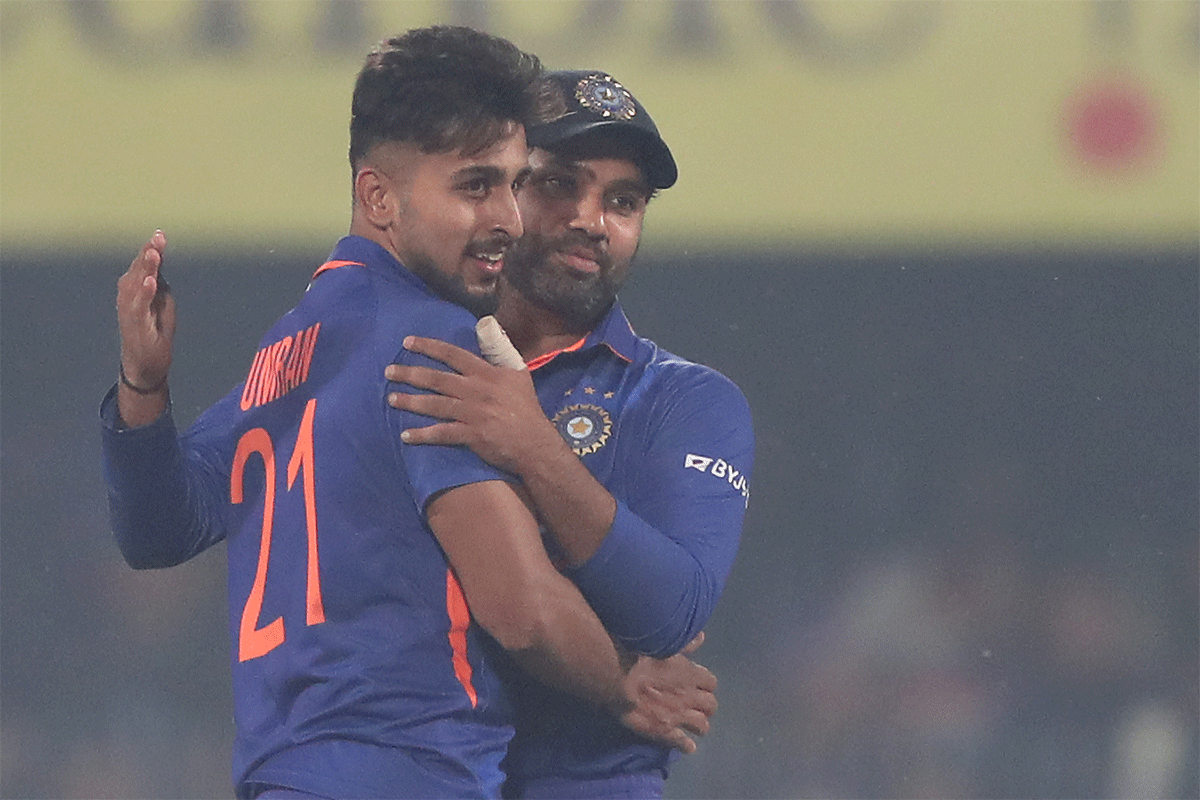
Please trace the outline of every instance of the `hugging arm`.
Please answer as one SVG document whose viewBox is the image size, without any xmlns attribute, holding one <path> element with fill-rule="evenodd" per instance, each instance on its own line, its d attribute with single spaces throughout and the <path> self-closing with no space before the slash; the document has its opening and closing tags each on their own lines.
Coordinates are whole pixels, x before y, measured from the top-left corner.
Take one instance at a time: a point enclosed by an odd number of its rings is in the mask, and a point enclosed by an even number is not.
<svg viewBox="0 0 1200 800">
<path fill-rule="evenodd" d="M 677 653 L 701 631 L 722 591 L 740 539 L 753 451 L 749 409 L 735 385 L 713 372 L 692 365 L 662 394 L 644 423 L 653 429 L 649 448 L 639 463 L 624 466 L 638 472 L 627 483 L 640 487 L 626 502 L 620 502 L 588 472 L 544 415 L 527 372 L 495 367 L 463 349 L 431 339 L 413 338 L 406 346 L 450 365 L 454 373 L 413 366 L 389 365 L 386 376 L 434 394 L 391 393 L 391 406 L 444 420 L 404 432 L 409 443 L 466 445 L 494 465 L 518 476 L 567 559 L 567 571 L 612 634 L 633 651 L 660 657 Z"/>
<path fill-rule="evenodd" d="M 674 711 L 661 700 L 654 706 L 641 699 L 656 680 L 642 671 L 627 671 L 615 645 L 576 587 L 554 568 L 544 550 L 534 516 L 509 484 L 496 480 L 469 484 L 445 491 L 428 502 L 427 517 L 460 582 L 475 620 L 505 648 L 519 665 L 544 683 L 584 698 L 607 710 L 640 734 L 689 753 L 696 748 L 687 731 L 695 732 L 694 714 Z"/>
</svg>

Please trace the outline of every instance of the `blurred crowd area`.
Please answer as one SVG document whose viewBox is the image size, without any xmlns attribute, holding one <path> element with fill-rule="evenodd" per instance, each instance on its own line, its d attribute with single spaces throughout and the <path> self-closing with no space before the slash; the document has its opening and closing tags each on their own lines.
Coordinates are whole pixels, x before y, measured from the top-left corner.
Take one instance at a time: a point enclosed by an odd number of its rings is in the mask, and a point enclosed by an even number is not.
<svg viewBox="0 0 1200 800">
<path fill-rule="evenodd" d="M 1004 462 L 949 477 L 948 526 L 909 544 L 885 544 L 818 579 L 816 599 L 797 604 L 805 590 L 782 570 L 755 588 L 767 594 L 761 618 L 739 613 L 729 625 L 750 624 L 766 632 L 762 649 L 746 648 L 754 663 L 723 653 L 721 709 L 716 722 L 722 745 L 703 750 L 673 797 L 704 797 L 709 786 L 723 786 L 722 797 L 857 798 L 1196 798 L 1197 788 L 1197 552 L 1194 531 L 1154 531 L 1133 523 L 1120 529 L 1068 531 L 1029 530 L 1014 518 L 1020 501 L 1010 494 L 1020 466 Z M 1106 540 L 1106 546 L 1092 553 L 1045 553 L 1027 534 L 1043 541 L 1058 536 Z"/>
<path fill-rule="evenodd" d="M 1197 438 L 1199 255 L 1187 250 L 1162 253 L 915 253 L 850 257 L 821 254 L 645 254 L 623 298 L 636 328 L 674 352 L 714 365 L 741 384 L 755 412 L 758 452 L 742 552 L 698 659 L 718 673 L 720 710 L 698 754 L 680 760 L 667 792 L 674 798 L 1198 798 L 1200 604 Z M 108 529 L 94 412 L 117 367 L 112 298 L 117 258 L 83 264 L 4 260 L 0 293 L 3 398 L 0 674 L 0 795 L 7 798 L 229 798 L 231 730 L 223 546 L 171 571 L 136 573 L 123 566 Z M 260 331 L 295 300 L 321 254 L 298 257 L 263 252 L 248 271 L 245 253 L 176 259 L 170 274 L 181 315 L 173 393 L 177 417 L 184 424 L 241 378 Z"/>
<path fill-rule="evenodd" d="M 689 262 L 689 277 L 708 287 L 710 301 L 648 299 L 647 313 L 698 349 L 739 379 L 755 410 L 758 454 L 742 556 L 705 646 L 723 683 L 715 729 L 696 758 L 683 764 L 671 789 L 674 797 L 877 798 L 1197 798 L 1200 538 L 1198 524 L 1198 267 L 1195 249 L 1168 256 L 1111 250 L 1079 253 L 918 253 L 823 259 L 819 253 L 780 259 L 800 271 L 731 271 L 717 259 Z M 657 275 L 650 298 L 664 298 L 667 282 Z M 726 309 L 747 306 L 757 313 L 740 317 Z"/>
</svg>

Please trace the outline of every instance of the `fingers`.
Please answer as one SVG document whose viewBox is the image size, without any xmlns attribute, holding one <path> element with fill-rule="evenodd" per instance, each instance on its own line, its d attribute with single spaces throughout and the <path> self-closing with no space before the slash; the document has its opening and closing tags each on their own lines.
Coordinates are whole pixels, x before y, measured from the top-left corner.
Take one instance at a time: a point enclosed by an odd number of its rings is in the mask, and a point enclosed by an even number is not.
<svg viewBox="0 0 1200 800">
<path fill-rule="evenodd" d="M 175 301 L 161 272 L 166 244 L 163 231 L 156 231 L 140 250 L 118 282 L 117 291 L 117 318 L 121 341 L 121 369 L 126 381 L 137 387 L 163 387 L 170 369 L 175 328 Z M 132 413 L 136 416 L 147 409 L 129 405 L 135 399 L 131 391 L 121 390 L 121 415 Z M 144 419 L 149 421 L 159 414 L 157 410 Z M 131 416 L 123 416 L 127 423 L 135 424 Z"/>
<path fill-rule="evenodd" d="M 704 719 L 705 732 L 707 732 L 708 718 L 715 714 L 718 707 L 718 703 L 715 694 L 706 690 L 701 694 L 691 696 L 691 713 Z"/>
<path fill-rule="evenodd" d="M 686 755 L 690 755 L 695 753 L 697 749 L 697 743 L 686 735 L 682 730 L 677 729 L 672 733 L 671 740 L 672 748 L 680 751 Z"/>
<path fill-rule="evenodd" d="M 710 719 L 717 710 L 716 696 L 708 692 L 691 691 L 684 693 L 666 693 L 652 687 L 648 687 L 644 690 L 656 700 L 652 705 L 664 725 L 674 725 L 693 734 L 702 736 L 707 734 L 711 727 Z"/>
<path fill-rule="evenodd" d="M 700 631 L 680 652 L 686 655 L 694 652 L 705 642 L 705 635 L 704 631 Z"/>
<path fill-rule="evenodd" d="M 660 720 L 650 725 L 652 732 L 646 731 L 650 738 L 655 739 L 685 754 L 694 754 L 697 749 L 697 744 L 681 726 Z"/>
<path fill-rule="evenodd" d="M 397 409 L 443 420 L 458 421 L 455 412 L 458 403 L 456 399 L 438 394 L 412 394 L 404 392 L 392 392 L 387 394 L 387 400 L 390 406 Z"/>
<path fill-rule="evenodd" d="M 131 270 L 137 267 L 143 271 L 143 278 L 147 275 L 156 275 L 161 266 L 166 244 L 165 236 L 161 230 L 157 230 L 142 248 L 134 262 L 131 266 Z"/>
<path fill-rule="evenodd" d="M 695 674 L 695 684 L 698 688 L 711 693 L 715 693 L 718 683 L 717 676 L 704 666 L 692 662 L 692 666 Z"/>
<path fill-rule="evenodd" d="M 701 686 L 695 688 L 659 690 L 653 687 L 647 687 L 647 690 L 659 696 L 662 706 L 674 709 L 676 713 L 688 715 L 699 715 L 710 718 L 716 712 L 718 705 L 714 690 Z"/>
<path fill-rule="evenodd" d="M 169 288 L 164 280 L 159 279 L 166 243 L 164 234 L 159 229 L 145 244 L 131 263 L 128 273 L 129 309 L 136 317 L 145 321 L 147 327 L 153 326 L 157 330 L 161 330 L 161 323 L 157 318 L 166 305 Z"/>
<path fill-rule="evenodd" d="M 153 290 L 152 294 L 157 293 L 159 286 L 159 278 L 165 251 L 166 241 L 163 232 L 159 229 L 143 247 L 130 270 L 136 269 L 140 277 L 139 284 L 149 290 Z"/>
<path fill-rule="evenodd" d="M 622 717 L 623 724 L 645 738 L 662 743 L 685 754 L 691 754 L 697 751 L 697 743 L 691 736 L 704 736 L 711 728 L 704 714 L 697 712 L 682 713 L 668 705 L 664 706 L 644 706 Z"/>
<path fill-rule="evenodd" d="M 433 358 L 446 364 L 456 371 L 464 374 L 488 365 L 485 361 L 472 353 L 456 346 L 439 340 L 413 336 L 409 336 L 404 339 L 404 347 L 409 350 Z"/>
<path fill-rule="evenodd" d="M 431 368 L 396 364 L 385 366 L 384 377 L 391 382 L 407 384 L 415 388 L 436 392 L 441 395 L 454 396 L 457 384 L 461 380 L 460 376 Z M 420 341 L 432 342 L 437 340 L 424 340 Z"/>
<path fill-rule="evenodd" d="M 712 715 L 697 711 L 689 712 L 680 723 L 680 727 L 684 730 L 696 736 L 706 736 L 712 727 L 709 718 Z"/>
<path fill-rule="evenodd" d="M 446 422 L 418 428 L 409 428 L 401 432 L 400 436 L 402 443 L 414 445 L 444 445 L 448 446 L 469 445 L 470 441 L 467 435 L 465 427 L 458 423 Z"/>
<path fill-rule="evenodd" d="M 707 692 L 715 692 L 718 684 L 716 675 L 706 667 L 693 661 L 685 655 L 686 649 L 664 660 L 676 669 L 678 676 L 669 687 L 682 688 L 686 684 Z"/>
<path fill-rule="evenodd" d="M 405 444 L 421 445 L 425 444 L 454 446 L 470 444 L 469 430 L 455 419 L 454 409 L 458 406 L 458 400 L 438 395 L 419 395 L 400 392 L 392 392 L 386 397 L 389 405 L 397 409 L 449 421 L 418 428 L 410 428 L 401 432 L 401 439 Z"/>
<path fill-rule="evenodd" d="M 476 330 L 479 346 L 484 357 L 491 365 L 512 369 L 523 370 L 527 368 L 523 359 L 493 315 L 488 315 L 479 319 L 476 325 Z"/>
</svg>

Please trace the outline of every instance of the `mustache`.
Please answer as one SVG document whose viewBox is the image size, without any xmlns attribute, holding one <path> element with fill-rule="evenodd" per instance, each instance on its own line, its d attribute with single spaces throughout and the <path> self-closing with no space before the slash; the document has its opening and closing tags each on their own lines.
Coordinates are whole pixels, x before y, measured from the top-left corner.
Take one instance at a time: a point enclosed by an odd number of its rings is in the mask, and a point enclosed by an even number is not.
<svg viewBox="0 0 1200 800">
<path fill-rule="evenodd" d="M 594 238 L 583 232 L 577 231 L 572 231 L 557 238 L 547 242 L 548 250 L 557 252 L 584 251 L 604 270 L 610 269 L 612 265 L 612 260 L 605 242 Z"/>
<path fill-rule="evenodd" d="M 491 253 L 504 253 L 508 251 L 515 242 L 514 236 L 504 233 L 497 233 L 485 239 L 476 240 L 470 243 L 466 248 L 466 252 L 470 254 Z"/>
</svg>

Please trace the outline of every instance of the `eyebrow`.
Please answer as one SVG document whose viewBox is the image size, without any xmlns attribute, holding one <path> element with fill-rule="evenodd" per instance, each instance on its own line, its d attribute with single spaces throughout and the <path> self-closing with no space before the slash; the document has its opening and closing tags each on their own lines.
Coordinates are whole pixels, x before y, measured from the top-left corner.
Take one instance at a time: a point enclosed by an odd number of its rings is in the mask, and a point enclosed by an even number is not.
<svg viewBox="0 0 1200 800">
<path fill-rule="evenodd" d="M 504 181 L 504 171 L 497 167 L 482 165 L 473 165 L 463 168 L 453 173 L 452 178 L 454 183 L 481 178 L 489 182 L 489 184 L 494 185 Z"/>
<path fill-rule="evenodd" d="M 570 159 L 553 154 L 548 164 L 541 168 L 541 170 L 557 170 L 567 172 L 576 175 L 587 175 L 594 179 L 596 174 L 584 163 L 587 159 Z M 615 191 L 633 191 L 644 195 L 648 197 L 653 195 L 653 189 L 646 181 L 634 178 L 619 179 L 605 188 L 606 194 Z"/>
<path fill-rule="evenodd" d="M 633 179 L 624 179 L 615 182 L 606 189 L 610 192 L 631 191 L 642 195 L 649 196 L 653 193 L 653 189 L 645 181 Z"/>
</svg>

